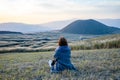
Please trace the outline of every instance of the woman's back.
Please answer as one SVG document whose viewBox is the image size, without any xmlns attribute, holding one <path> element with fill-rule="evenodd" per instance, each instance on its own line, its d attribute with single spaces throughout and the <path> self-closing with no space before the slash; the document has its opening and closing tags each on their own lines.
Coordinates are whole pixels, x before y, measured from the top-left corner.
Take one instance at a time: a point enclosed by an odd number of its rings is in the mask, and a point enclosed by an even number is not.
<svg viewBox="0 0 120 80">
<path fill-rule="evenodd" d="M 72 62 L 70 61 L 71 53 L 70 48 L 67 46 L 62 46 L 58 47 L 55 51 L 54 59 L 55 57 L 59 63 L 64 64 L 70 64 Z"/>
<path fill-rule="evenodd" d="M 52 65 L 51 72 L 58 72 L 62 71 L 66 69 L 72 70 L 76 70 L 74 66 L 72 64 L 70 59 L 71 57 L 71 50 L 68 45 L 67 40 L 63 37 L 61 37 L 58 42 L 58 46 L 59 45 L 56 49 L 55 51 L 54 58 L 56 60 L 53 60 L 53 63 L 55 63 L 55 67 L 54 65 Z"/>
</svg>

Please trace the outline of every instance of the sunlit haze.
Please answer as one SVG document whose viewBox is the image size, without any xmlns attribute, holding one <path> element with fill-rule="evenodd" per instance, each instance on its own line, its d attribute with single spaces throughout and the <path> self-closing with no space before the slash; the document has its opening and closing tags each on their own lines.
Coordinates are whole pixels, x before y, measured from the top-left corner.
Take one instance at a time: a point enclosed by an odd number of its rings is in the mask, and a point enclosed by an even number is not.
<svg viewBox="0 0 120 80">
<path fill-rule="evenodd" d="M 120 0 L 0 0 L 0 23 L 7 22 L 19 22 L 33 24 L 37 24 L 44 23 L 48 22 L 61 20 L 74 19 L 90 19 L 88 18 L 97 19 L 103 19 L 107 18 L 112 19 L 120 18 L 120 9 L 119 11 L 120 5 Z"/>
</svg>

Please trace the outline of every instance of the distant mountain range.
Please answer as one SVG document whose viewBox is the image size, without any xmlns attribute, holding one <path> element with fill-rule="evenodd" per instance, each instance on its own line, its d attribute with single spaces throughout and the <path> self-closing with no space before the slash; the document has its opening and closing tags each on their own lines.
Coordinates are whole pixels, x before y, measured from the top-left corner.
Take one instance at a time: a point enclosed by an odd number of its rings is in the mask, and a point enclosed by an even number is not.
<svg viewBox="0 0 120 80">
<path fill-rule="evenodd" d="M 24 34 L 20 32 L 19 32 L 7 31 L 0 31 L 0 34 Z"/>
<path fill-rule="evenodd" d="M 42 32 L 52 30 L 47 27 L 44 27 L 40 25 L 35 25 L 29 24 L 19 23 L 11 22 L 9 23 L 1 23 L 0 26 L 0 31 L 11 31 L 20 32 L 27 33 L 38 32 Z"/>
<path fill-rule="evenodd" d="M 92 19 L 87 19 L 89 20 L 77 20 L 73 22 L 61 30 L 61 32 L 67 33 L 82 34 L 93 34 L 98 35 L 105 34 L 109 34 L 120 33 L 120 28 L 117 28 L 105 25 L 97 21 Z"/>
<path fill-rule="evenodd" d="M 4 23 L 0 23 L 0 31 L 12 31 L 26 33 L 27 33 L 42 32 L 54 30 L 60 30 L 64 28 L 68 25 L 77 20 L 78 19 L 73 19 L 69 20 L 57 21 L 41 24 L 28 24 L 20 23 L 12 22 Z M 110 26 L 114 26 L 120 28 L 120 19 L 99 19 L 96 21 L 98 21 L 106 25 Z"/>
<path fill-rule="evenodd" d="M 40 24 L 40 25 L 51 28 L 54 30 L 59 30 L 63 28 L 71 23 L 77 19 L 70 19 L 72 20 L 67 20 L 59 21 L 55 21 L 42 24 Z"/>
<path fill-rule="evenodd" d="M 108 26 L 112 26 L 120 28 L 120 19 L 95 19 L 98 21 Z"/>
<path fill-rule="evenodd" d="M 74 21 L 78 20 L 80 19 L 73 19 L 69 20 L 57 21 L 47 23 L 41 24 L 40 25 L 44 26 L 55 29 L 59 29 L 59 30 L 63 28 L 68 25 Z M 112 26 L 120 28 L 120 19 L 94 19 L 108 26 Z M 82 19 L 81 18 L 81 20 L 82 20 Z"/>
</svg>

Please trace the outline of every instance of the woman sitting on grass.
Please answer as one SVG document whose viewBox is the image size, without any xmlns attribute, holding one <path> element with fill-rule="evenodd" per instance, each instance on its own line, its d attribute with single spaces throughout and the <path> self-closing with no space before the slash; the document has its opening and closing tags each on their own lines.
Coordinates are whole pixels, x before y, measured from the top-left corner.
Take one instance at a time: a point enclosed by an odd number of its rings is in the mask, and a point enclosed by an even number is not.
<svg viewBox="0 0 120 80">
<path fill-rule="evenodd" d="M 59 47 L 56 48 L 54 56 L 54 60 L 49 60 L 49 66 L 51 67 L 51 71 L 50 69 L 51 73 L 57 73 L 62 71 L 66 69 L 68 70 L 72 70 L 77 71 L 77 70 L 73 65 L 70 60 L 71 56 L 71 51 L 69 46 L 68 45 L 67 40 L 63 37 L 61 37 L 58 42 Z"/>
</svg>

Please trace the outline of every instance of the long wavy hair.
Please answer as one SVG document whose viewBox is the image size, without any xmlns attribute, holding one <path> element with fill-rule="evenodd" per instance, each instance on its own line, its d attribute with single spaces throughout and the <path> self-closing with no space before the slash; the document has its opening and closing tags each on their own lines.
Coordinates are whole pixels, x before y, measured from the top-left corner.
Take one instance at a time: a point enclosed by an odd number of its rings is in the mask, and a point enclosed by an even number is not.
<svg viewBox="0 0 120 80">
<path fill-rule="evenodd" d="M 58 41 L 58 45 L 61 46 L 68 46 L 67 40 L 63 37 L 60 37 Z"/>
</svg>

